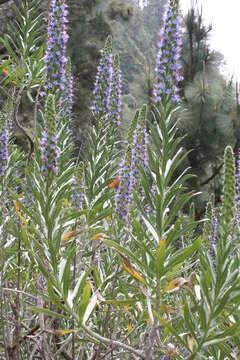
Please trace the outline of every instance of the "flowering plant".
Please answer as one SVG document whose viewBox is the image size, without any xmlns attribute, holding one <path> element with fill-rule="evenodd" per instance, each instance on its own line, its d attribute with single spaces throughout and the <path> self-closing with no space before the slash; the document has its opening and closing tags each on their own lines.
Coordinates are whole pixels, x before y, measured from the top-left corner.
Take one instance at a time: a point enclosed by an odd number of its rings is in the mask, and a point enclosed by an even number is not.
<svg viewBox="0 0 240 360">
<path fill-rule="evenodd" d="M 202 222 L 195 220 L 193 198 L 198 195 L 187 189 L 186 182 L 190 176 L 188 168 L 181 172 L 180 167 L 186 156 L 177 133 L 179 120 L 177 114 L 180 105 L 178 87 L 181 77 L 180 53 L 181 46 L 179 0 L 168 0 L 161 34 L 156 69 L 156 82 L 154 90 L 153 123 L 148 122 L 149 113 L 146 104 L 137 110 L 130 124 L 126 142 L 121 138 L 119 128 L 121 117 L 121 74 L 119 57 L 113 52 L 111 36 L 107 39 L 100 57 L 93 94 L 90 125 L 79 156 L 74 158 L 75 149 L 71 129 L 73 86 L 70 61 L 67 57 L 67 6 L 65 0 L 50 0 L 46 46 L 39 42 L 38 31 L 27 27 L 29 23 L 38 24 L 39 16 L 36 11 L 41 3 L 36 0 L 28 0 L 20 10 L 19 23 L 23 31 L 33 31 L 31 38 L 37 50 L 35 55 L 23 52 L 29 45 L 29 37 L 24 38 L 25 46 L 19 46 L 15 54 L 6 38 L 2 40 L 9 53 L 9 58 L 1 67 L 19 67 L 23 59 L 25 64 L 21 76 L 13 76 L 11 72 L 6 73 L 5 85 L 10 99 L 0 115 L 0 194 L 1 198 L 0 219 L 1 242 L 0 287 L 1 314 L 0 351 L 5 359 L 104 359 L 236 359 L 239 351 L 239 307 L 240 303 L 239 274 L 239 173 L 236 177 L 234 157 L 231 147 L 226 148 L 224 161 L 223 205 L 216 210 L 212 196 L 207 206 L 206 217 Z M 19 106 L 24 92 L 28 93 L 34 107 L 34 133 L 30 135 L 18 121 Z M 29 141 L 30 151 L 27 155 L 12 142 L 12 121 L 20 128 Z M 40 49 L 46 49 L 36 70 L 32 71 L 41 53 Z"/>
</svg>

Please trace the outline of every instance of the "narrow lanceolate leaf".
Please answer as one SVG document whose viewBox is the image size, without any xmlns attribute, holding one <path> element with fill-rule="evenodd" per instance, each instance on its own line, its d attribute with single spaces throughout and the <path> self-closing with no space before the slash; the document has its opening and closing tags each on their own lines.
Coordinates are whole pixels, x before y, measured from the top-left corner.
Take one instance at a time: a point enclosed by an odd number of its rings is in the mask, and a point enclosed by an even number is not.
<svg viewBox="0 0 240 360">
<path fill-rule="evenodd" d="M 82 298 L 79 307 L 79 322 L 82 323 L 83 321 L 83 320 L 87 306 L 88 306 L 91 294 L 91 284 L 89 279 L 85 286 L 83 290 Z"/>
<path fill-rule="evenodd" d="M 193 337 L 190 335 L 188 335 L 187 339 L 188 345 L 190 350 L 193 351 L 194 344 L 193 341 Z"/>
<path fill-rule="evenodd" d="M 20 220 L 22 225 L 27 225 L 28 223 L 26 219 L 25 219 L 21 213 L 20 209 L 19 208 L 19 204 L 18 200 L 14 200 L 16 201 L 14 203 L 16 212 Z"/>
<path fill-rule="evenodd" d="M 128 333 L 130 333 L 132 329 L 132 322 L 130 318 L 128 321 Z"/>
<path fill-rule="evenodd" d="M 64 243 L 70 240 L 71 239 L 76 237 L 80 234 L 81 234 L 82 231 L 69 231 L 65 233 L 62 239 L 62 243 Z"/>
<path fill-rule="evenodd" d="M 187 280 L 182 277 L 178 277 L 178 278 L 172 280 L 164 290 L 166 292 L 171 292 L 176 291 L 183 287 L 187 282 Z"/>
<path fill-rule="evenodd" d="M 83 318 L 82 323 L 85 324 L 89 318 L 91 314 L 98 302 L 99 297 L 99 293 L 97 291 L 92 297 L 85 311 Z"/>
<path fill-rule="evenodd" d="M 165 328 L 174 336 L 175 336 L 179 343 L 185 347 L 186 349 L 188 346 L 188 345 L 185 341 L 181 336 L 179 336 L 178 332 L 169 322 L 165 320 L 155 311 L 153 311 L 154 317 L 156 317 L 164 327 Z"/>
<path fill-rule="evenodd" d="M 190 257 L 196 251 L 200 248 L 202 241 L 201 237 L 199 237 L 193 244 L 182 250 L 176 252 L 176 254 L 170 258 L 167 265 L 165 266 L 164 271 L 165 272 L 166 272 L 172 269 L 172 267 L 182 263 Z"/>
<path fill-rule="evenodd" d="M 42 313 L 48 316 L 58 318 L 64 319 L 68 319 L 68 317 L 61 314 L 53 311 L 46 308 L 36 307 L 29 307 L 29 310 L 34 313 L 40 313 L 40 314 Z"/>
<path fill-rule="evenodd" d="M 166 251 L 166 242 L 163 238 L 162 240 L 160 240 L 157 250 L 156 257 L 156 270 L 157 276 L 159 279 L 162 275 L 164 271 L 164 262 Z"/>
<path fill-rule="evenodd" d="M 165 292 L 169 292 L 176 291 L 182 288 L 187 286 L 188 287 L 192 287 L 193 283 L 194 272 L 187 278 L 179 277 L 172 280 L 164 290 Z"/>
<path fill-rule="evenodd" d="M 124 255 L 120 254 L 120 255 L 123 260 L 123 267 L 126 271 L 140 282 L 145 282 L 143 278 L 135 269 L 131 264 L 129 261 Z"/>
</svg>

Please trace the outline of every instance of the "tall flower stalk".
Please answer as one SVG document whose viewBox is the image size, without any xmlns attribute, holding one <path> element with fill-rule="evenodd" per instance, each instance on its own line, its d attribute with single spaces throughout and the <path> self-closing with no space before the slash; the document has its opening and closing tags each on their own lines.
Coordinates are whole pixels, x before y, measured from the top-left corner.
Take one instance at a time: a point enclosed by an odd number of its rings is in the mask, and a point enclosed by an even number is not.
<svg viewBox="0 0 240 360">
<path fill-rule="evenodd" d="M 0 113 L 0 170 L 2 178 L 5 174 L 8 160 L 8 148 L 9 134 L 9 130 L 7 126 L 6 125 L 6 119 L 3 113 Z"/>
<path fill-rule="evenodd" d="M 45 128 L 43 129 L 41 145 L 42 155 L 42 171 L 45 176 L 52 172 L 52 173 L 57 174 L 58 170 L 58 163 L 59 151 L 57 146 L 56 131 L 56 118 L 55 103 L 55 99 L 53 95 L 49 94 L 47 98 L 46 104 L 45 115 Z"/>
<path fill-rule="evenodd" d="M 141 178 L 140 165 L 145 170 L 146 170 L 148 162 L 147 147 L 147 140 L 148 136 L 146 126 L 146 117 L 147 107 L 144 105 L 141 110 L 139 115 L 138 122 L 133 134 L 132 158 L 132 168 L 133 176 L 134 180 L 133 180 L 135 188 L 137 189 L 139 187 Z"/>
<path fill-rule="evenodd" d="M 144 104 L 140 111 L 137 111 L 135 116 L 131 124 L 128 135 L 128 145 L 127 150 L 125 156 L 120 165 L 119 180 L 119 186 L 117 191 L 116 200 L 116 211 L 120 218 L 128 222 L 131 201 L 132 199 L 132 193 L 133 185 L 137 190 L 139 186 L 141 178 L 140 166 L 142 166 L 145 170 L 147 166 L 147 143 L 146 120 L 146 116 L 147 108 Z"/>
<path fill-rule="evenodd" d="M 117 127 L 120 123 L 121 105 L 122 82 L 121 81 L 121 71 L 119 63 L 119 59 L 118 55 L 115 55 L 114 59 L 113 68 L 114 72 L 113 77 L 113 87 L 111 103 L 111 114 L 113 123 L 117 125 Z"/>
<path fill-rule="evenodd" d="M 160 38 L 158 46 L 158 51 L 156 65 L 156 82 L 154 86 L 154 102 L 157 104 L 161 102 L 164 98 L 168 99 L 171 98 L 176 104 L 179 100 L 179 94 L 178 83 L 182 80 L 181 71 L 181 63 L 180 61 L 182 41 L 181 36 L 181 18 L 179 15 L 179 0 L 169 0 L 166 5 L 163 26 L 159 35 Z"/>
<path fill-rule="evenodd" d="M 60 98 L 60 103 L 66 98 L 67 94 L 67 83 L 68 79 L 66 73 L 67 60 L 66 53 L 66 48 L 68 39 L 67 28 L 67 17 L 68 13 L 66 3 L 65 5 L 65 0 L 51 0 L 50 3 L 48 21 L 47 46 L 45 55 L 46 73 L 46 84 L 47 92 L 50 93 L 58 94 Z"/>
<path fill-rule="evenodd" d="M 94 99 L 91 107 L 94 117 L 99 118 L 106 116 L 114 125 L 119 125 L 120 121 L 121 103 L 121 72 L 119 64 L 119 59 L 117 55 L 113 57 L 112 50 L 112 40 L 110 36 L 106 41 L 104 49 L 101 49 L 100 54 L 100 59 L 99 64 L 97 68 L 97 73 L 93 93 Z"/>
<path fill-rule="evenodd" d="M 128 222 L 129 215 L 130 205 L 132 197 L 133 175 L 132 168 L 132 151 L 133 137 L 138 121 L 139 111 L 137 111 L 131 123 L 128 133 L 128 145 L 126 153 L 120 165 L 119 176 L 119 185 L 117 190 L 116 199 L 116 212 L 120 218 L 124 221 Z"/>
<path fill-rule="evenodd" d="M 120 179 L 119 186 L 117 191 L 116 200 L 116 212 L 122 220 L 127 222 L 129 218 L 129 213 L 132 196 L 133 175 L 132 171 L 131 160 L 127 155 L 122 161 L 120 165 L 119 178 Z"/>
<path fill-rule="evenodd" d="M 214 209 L 212 209 L 212 227 L 211 240 L 210 253 L 213 257 L 214 246 L 216 245 L 217 231 L 218 219 Z"/>
</svg>

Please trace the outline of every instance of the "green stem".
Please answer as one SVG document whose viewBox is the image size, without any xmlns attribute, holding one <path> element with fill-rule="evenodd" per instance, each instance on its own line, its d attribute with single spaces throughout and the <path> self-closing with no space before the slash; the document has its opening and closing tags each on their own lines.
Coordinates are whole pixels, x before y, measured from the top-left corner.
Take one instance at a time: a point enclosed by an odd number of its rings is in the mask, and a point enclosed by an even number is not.
<svg viewBox="0 0 240 360">
<path fill-rule="evenodd" d="M 130 352 L 139 357 L 142 359 L 145 359 L 141 352 L 136 350 L 133 348 L 119 341 L 115 340 L 111 340 L 100 335 L 96 333 L 90 329 L 86 326 L 82 324 L 82 327 L 89 336 L 100 342 L 110 346 L 114 346 L 115 345 L 129 351 Z"/>
</svg>

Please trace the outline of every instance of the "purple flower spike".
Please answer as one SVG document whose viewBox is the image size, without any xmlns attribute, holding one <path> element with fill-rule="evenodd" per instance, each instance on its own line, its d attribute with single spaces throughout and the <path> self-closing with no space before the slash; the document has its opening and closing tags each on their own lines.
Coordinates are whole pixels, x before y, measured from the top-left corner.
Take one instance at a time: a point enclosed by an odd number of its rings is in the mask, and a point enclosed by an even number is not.
<svg viewBox="0 0 240 360">
<path fill-rule="evenodd" d="M 179 0 L 169 0 L 165 8 L 164 23 L 159 35 L 160 39 L 158 46 L 158 51 L 156 65 L 156 81 L 153 93 L 154 97 L 154 101 L 157 105 L 161 102 L 163 97 L 171 97 L 172 101 L 176 103 L 180 100 L 178 93 L 178 83 L 182 80 L 181 71 L 181 64 L 180 62 L 182 42 L 181 37 L 181 18 L 179 15 Z"/>
<path fill-rule="evenodd" d="M 72 201 L 72 205 L 79 209 L 80 210 L 82 210 L 83 202 L 83 194 L 80 190 L 79 188 L 79 184 L 75 176 L 74 179 L 74 192 L 71 199 Z"/>
<path fill-rule="evenodd" d="M 0 133 L 0 166 L 1 176 L 4 176 L 6 171 L 8 160 L 8 147 L 9 133 L 7 127 L 5 130 L 1 130 Z"/>
<path fill-rule="evenodd" d="M 0 170 L 2 178 L 5 175 L 8 161 L 8 155 L 9 133 L 9 124 L 6 123 L 6 116 L 2 113 L 0 113 Z"/>
<path fill-rule="evenodd" d="M 237 166 L 237 179 L 236 183 L 237 183 L 236 187 L 237 197 L 237 204 L 240 209 L 240 149 L 238 149 Z"/>
<path fill-rule="evenodd" d="M 112 50 L 111 38 L 109 37 L 106 42 L 105 47 L 100 52 L 101 57 L 97 69 L 97 73 L 93 93 L 94 97 L 91 109 L 93 113 L 94 117 L 100 118 L 107 115 L 109 121 L 118 126 L 120 122 L 121 102 L 121 72 L 119 64 L 118 56 L 113 57 Z"/>
<path fill-rule="evenodd" d="M 237 166 L 236 183 L 236 221 L 238 226 L 240 226 L 240 148 L 238 149 L 237 160 Z"/>
<path fill-rule="evenodd" d="M 148 161 L 147 148 L 147 133 L 146 128 L 141 126 L 141 124 L 137 124 L 136 128 L 133 135 L 132 157 L 132 168 L 134 183 L 135 188 L 138 188 L 140 184 L 141 174 L 140 169 L 140 165 L 142 166 L 145 171 L 147 166 Z"/>
<path fill-rule="evenodd" d="M 51 93 L 58 94 L 60 95 L 60 104 L 65 100 L 68 95 L 67 92 L 67 84 L 69 80 L 66 75 L 66 65 L 67 61 L 66 54 L 66 47 L 68 38 L 67 31 L 67 17 L 68 13 L 66 3 L 65 5 L 65 0 L 51 0 L 50 3 L 48 19 L 48 26 L 47 41 L 46 52 L 44 57 L 46 66 L 46 81 L 47 87 Z"/>
<path fill-rule="evenodd" d="M 133 178 L 132 169 L 131 165 L 128 162 L 126 158 L 124 158 L 120 166 L 119 179 L 120 180 L 117 192 L 116 199 L 116 211 L 119 216 L 123 220 L 127 222 L 128 221 L 130 205 L 131 201 L 132 193 Z"/>
<path fill-rule="evenodd" d="M 121 70 L 119 64 L 119 60 L 118 56 L 115 56 L 114 61 L 114 70 L 113 83 L 113 87 L 111 103 L 111 116 L 113 123 L 115 123 L 118 127 L 120 123 L 121 105 L 121 95 L 122 91 L 121 74 Z"/>
<path fill-rule="evenodd" d="M 212 210 L 212 232 L 211 239 L 210 254 L 213 255 L 213 248 L 216 242 L 217 232 L 218 219 L 216 215 L 215 216 L 215 212 L 216 211 Z"/>
</svg>

